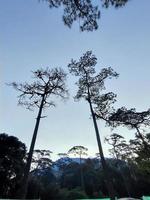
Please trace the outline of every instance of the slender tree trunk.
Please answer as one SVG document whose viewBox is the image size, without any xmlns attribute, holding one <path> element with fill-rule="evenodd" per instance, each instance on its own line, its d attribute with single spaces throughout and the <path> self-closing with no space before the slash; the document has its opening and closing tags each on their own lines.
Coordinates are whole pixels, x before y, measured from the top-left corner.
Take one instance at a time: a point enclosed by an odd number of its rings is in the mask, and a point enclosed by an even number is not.
<svg viewBox="0 0 150 200">
<path fill-rule="evenodd" d="M 115 199 L 116 193 L 113 186 L 111 179 L 111 177 L 109 175 L 109 169 L 107 165 L 106 161 L 104 157 L 103 151 L 101 143 L 100 136 L 98 128 L 96 119 L 95 114 L 93 110 L 92 104 L 90 99 L 90 97 L 88 101 L 90 106 L 90 110 L 91 112 L 93 121 L 96 135 L 99 151 L 101 159 L 101 162 L 103 169 L 105 177 L 105 181 L 106 187 L 108 191 L 109 195 L 112 198 L 110 199 Z"/>
<path fill-rule="evenodd" d="M 139 137 L 142 141 L 145 148 L 146 150 L 147 148 L 147 144 L 145 140 L 138 127 L 136 125 L 135 128 Z"/>
<path fill-rule="evenodd" d="M 32 139 L 29 152 L 28 156 L 27 161 L 24 172 L 24 176 L 22 182 L 21 188 L 19 190 L 18 196 L 19 195 L 21 199 L 25 199 L 27 194 L 28 180 L 30 169 L 31 164 L 32 160 L 33 153 L 35 144 L 38 131 L 40 121 L 43 107 L 45 95 L 43 95 L 40 107 L 39 106 L 39 110 L 36 120 L 36 122 L 34 130 Z"/>
</svg>

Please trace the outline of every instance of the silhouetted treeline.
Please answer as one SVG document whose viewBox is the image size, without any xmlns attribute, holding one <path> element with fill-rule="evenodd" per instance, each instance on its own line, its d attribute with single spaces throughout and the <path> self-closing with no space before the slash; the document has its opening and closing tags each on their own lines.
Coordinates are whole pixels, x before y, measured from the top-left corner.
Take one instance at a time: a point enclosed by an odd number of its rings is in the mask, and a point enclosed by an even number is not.
<svg viewBox="0 0 150 200">
<path fill-rule="evenodd" d="M 66 199 L 71 200 L 71 199 L 91 197 L 90 198 L 104 197 L 108 196 L 107 189 L 104 182 L 104 174 L 99 157 L 83 159 L 81 163 L 80 158 L 75 159 L 67 157 L 67 154 L 63 154 L 61 158 L 54 162 L 50 158 L 51 151 L 45 150 L 35 150 L 32 162 L 32 165 L 29 177 L 29 181 L 27 193 L 27 198 L 39 198 L 43 200 L 54 199 Z M 118 155 L 120 150 L 116 154 L 119 158 L 107 158 L 106 161 L 109 167 L 110 175 L 111 178 L 118 197 L 132 196 L 133 197 L 140 197 L 143 195 L 150 195 L 150 174 L 149 155 L 142 143 L 138 142 L 137 145 L 137 155 L 130 153 L 130 160 L 123 160 L 122 154 Z M 21 184 L 24 168 L 26 161 L 26 146 L 14 136 L 9 136 L 6 134 L 0 134 L 0 198 L 17 198 L 17 192 Z M 125 144 L 125 140 L 117 135 L 113 134 L 108 140 L 114 142 L 116 137 L 121 139 L 117 139 L 118 143 L 117 144 L 119 148 Z M 149 135 L 147 135 L 145 139 L 147 143 L 146 148 L 149 148 Z M 82 174 L 84 182 L 84 188 L 81 184 L 81 166 L 82 168 Z M 137 142 L 138 138 L 135 138 L 135 142 L 131 141 L 133 143 Z M 111 152 L 114 151 L 112 147 Z M 114 152 L 117 152 L 116 148 Z M 141 160 L 143 157 L 143 163 Z M 131 144 L 127 147 L 132 146 Z"/>
</svg>

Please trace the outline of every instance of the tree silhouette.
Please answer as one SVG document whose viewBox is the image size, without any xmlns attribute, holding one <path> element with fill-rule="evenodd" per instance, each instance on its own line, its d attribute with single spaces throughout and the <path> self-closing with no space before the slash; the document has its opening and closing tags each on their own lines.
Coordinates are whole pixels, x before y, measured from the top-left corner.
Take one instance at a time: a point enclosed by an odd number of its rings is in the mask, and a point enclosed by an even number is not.
<svg viewBox="0 0 150 200">
<path fill-rule="evenodd" d="M 146 111 L 141 112 L 137 112 L 135 108 L 129 109 L 128 109 L 124 107 L 120 108 L 116 111 L 109 117 L 109 121 L 111 121 L 111 122 L 114 127 L 122 125 L 125 126 L 130 129 L 135 129 L 136 131 L 136 136 L 142 141 L 146 148 L 147 144 L 146 141 L 145 141 L 143 133 L 141 131 L 143 127 L 149 127 L 150 125 L 150 109 L 149 109 Z"/>
<path fill-rule="evenodd" d="M 20 141 L 16 137 L 7 135 L 8 134 L 2 133 L 4 134 L 0 134 L 0 197 L 3 198 L 14 198 L 16 197 L 16 193 L 15 195 L 18 185 L 19 185 L 22 178 L 24 166 L 25 166 L 25 162 L 26 148 L 25 144 Z"/>
<path fill-rule="evenodd" d="M 112 133 L 114 134 L 109 135 L 111 136 L 105 137 L 105 142 L 109 143 L 108 144 L 112 146 L 112 147 L 109 151 L 112 156 L 117 159 L 125 160 L 124 156 L 125 152 L 127 152 L 126 150 L 128 149 L 128 145 L 125 140 L 124 137 L 116 133 Z"/>
<path fill-rule="evenodd" d="M 86 147 L 82 146 L 75 146 L 71 148 L 68 152 L 68 154 L 74 154 L 75 156 L 78 155 L 80 159 L 80 165 L 82 162 L 82 157 L 83 155 L 87 156 L 88 154 L 87 153 L 88 149 Z"/>
<path fill-rule="evenodd" d="M 116 133 L 112 133 L 114 134 L 109 135 L 111 136 L 105 137 L 105 141 L 110 145 L 113 147 L 110 149 L 109 150 L 110 154 L 115 158 L 116 158 L 115 162 L 115 166 L 116 166 L 123 180 L 125 188 L 126 188 L 126 191 L 129 197 L 130 195 L 131 197 L 130 192 L 126 178 L 122 172 L 122 170 L 120 164 L 120 160 L 126 160 L 130 155 L 131 157 L 131 152 L 129 146 L 123 136 L 120 135 Z"/>
<path fill-rule="evenodd" d="M 85 156 L 89 155 L 87 153 L 88 149 L 86 147 L 82 146 L 75 146 L 71 148 L 68 152 L 68 154 L 74 154 L 76 157 L 76 155 L 79 156 L 80 169 L 81 181 L 81 186 L 84 191 L 85 189 L 85 187 L 83 173 L 82 162 L 82 158 L 83 154 Z"/>
<path fill-rule="evenodd" d="M 103 120 L 105 121 L 107 125 L 111 126 L 110 120 L 109 119 L 112 114 L 115 110 L 113 107 L 113 105 L 116 101 L 116 94 L 115 94 L 112 92 L 107 92 L 109 93 L 102 94 L 96 97 L 93 101 L 94 105 L 95 105 L 94 109 L 96 118 L 99 119 Z"/>
<path fill-rule="evenodd" d="M 91 51 L 87 51 L 80 59 L 78 62 L 74 60 L 72 60 L 68 67 L 70 71 L 70 73 L 74 75 L 79 77 L 79 79 L 77 83 L 78 89 L 75 99 L 79 100 L 83 98 L 84 99 L 88 102 L 94 125 L 97 141 L 102 164 L 105 176 L 106 186 L 108 190 L 110 196 L 113 198 L 115 197 L 115 192 L 112 184 L 111 179 L 109 176 L 109 170 L 105 160 L 101 143 L 98 126 L 97 125 L 96 117 L 97 115 L 95 111 L 94 112 L 94 107 L 98 108 L 97 107 L 97 106 L 98 101 L 100 105 L 101 105 L 99 101 L 103 102 L 104 105 L 103 110 L 101 106 L 101 115 L 105 118 L 106 118 L 105 113 L 107 105 L 104 104 L 104 102 L 108 102 L 108 99 L 104 99 L 101 97 L 106 97 L 106 98 L 110 95 L 105 95 L 101 94 L 102 90 L 106 89 L 104 84 L 106 79 L 111 79 L 112 77 L 116 77 L 119 75 L 111 68 L 103 68 L 100 73 L 99 72 L 96 76 L 95 66 L 97 63 L 97 59 L 94 54 L 93 56 Z"/>
<path fill-rule="evenodd" d="M 132 187 L 132 183 L 133 182 L 133 184 L 139 184 L 138 182 L 139 177 L 139 173 L 146 174 L 148 175 L 150 171 L 150 146 L 149 141 L 150 143 L 150 137 L 148 133 L 144 136 L 144 140 L 147 144 L 146 148 L 142 141 L 138 136 L 135 136 L 135 138 L 131 140 L 127 143 L 123 136 L 115 133 L 107 137 L 105 141 L 113 147 L 108 151 L 110 151 L 112 156 L 116 158 L 114 161 L 115 161 L 115 166 L 118 168 L 123 179 L 124 184 L 129 196 L 132 196 L 129 194 L 134 194 L 134 191 Z M 127 179 L 126 174 L 122 173 L 126 171 L 122 171 L 120 167 L 120 163 L 119 165 L 120 160 L 125 161 L 124 163 L 126 167 L 126 168 L 130 175 L 130 179 Z M 129 185 L 131 185 L 131 190 L 129 186 Z M 132 182 L 131 183 L 131 178 L 132 180 Z"/>
<path fill-rule="evenodd" d="M 27 159 L 27 162 L 26 167 L 24 173 L 23 186 L 21 186 L 21 188 L 18 194 L 22 197 L 20 198 L 25 198 L 27 189 L 27 185 L 30 168 L 35 144 L 39 126 L 40 121 L 43 109 L 50 106 L 55 106 L 55 102 L 51 100 L 50 101 L 50 97 L 60 97 L 63 99 L 67 97 L 67 92 L 65 83 L 66 77 L 66 73 L 60 68 L 48 69 L 50 68 L 44 69 L 40 69 L 33 72 L 34 78 L 33 76 L 34 79 L 33 83 L 27 83 L 21 84 L 23 83 L 17 84 L 19 83 L 14 82 L 10 84 L 15 89 L 21 93 L 18 97 L 19 99 L 18 101 L 19 105 L 23 105 L 27 107 L 29 109 L 33 109 L 34 107 L 38 107 L 38 113 L 32 139 L 29 152 Z"/>
<path fill-rule="evenodd" d="M 30 171 L 33 171 L 44 170 L 51 167 L 53 163 L 51 159 L 51 155 L 53 152 L 49 150 L 42 150 L 36 149 L 38 150 L 34 150 L 32 158 L 32 162 L 31 164 Z"/>
<path fill-rule="evenodd" d="M 62 18 L 65 25 L 67 25 L 70 29 L 74 21 L 79 21 L 79 26 L 81 31 L 92 31 L 97 29 L 98 27 L 98 22 L 97 22 L 100 17 L 100 7 L 101 5 L 106 8 L 110 7 L 108 6 L 113 6 L 116 8 L 118 8 L 123 6 L 129 1 L 127 0 L 101 0 L 101 2 L 99 5 L 95 5 L 95 2 L 93 2 L 90 0 L 43 0 L 49 3 L 48 4 L 50 8 L 54 8 L 63 7 L 63 11 L 64 11 Z"/>
<path fill-rule="evenodd" d="M 142 137 L 144 137 L 144 144 L 141 139 L 140 141 L 138 136 L 137 136 L 133 139 L 128 142 L 130 142 L 130 146 L 132 154 L 133 155 L 134 155 L 132 159 L 138 166 L 140 169 L 141 170 L 145 173 L 149 174 L 150 172 L 150 134 L 148 133 Z"/>
</svg>

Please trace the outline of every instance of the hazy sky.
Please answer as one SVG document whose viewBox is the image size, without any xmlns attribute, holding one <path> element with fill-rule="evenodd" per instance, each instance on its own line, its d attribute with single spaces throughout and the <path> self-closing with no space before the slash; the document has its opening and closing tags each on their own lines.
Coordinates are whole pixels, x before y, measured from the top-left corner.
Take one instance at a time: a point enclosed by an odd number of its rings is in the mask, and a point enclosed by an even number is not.
<svg viewBox="0 0 150 200">
<path fill-rule="evenodd" d="M 31 71 L 43 67 L 62 67 L 67 70 L 67 65 L 72 58 L 77 59 L 88 50 L 92 50 L 98 59 L 97 72 L 103 67 L 112 66 L 120 75 L 117 80 L 112 80 L 107 82 L 108 91 L 112 91 L 118 94 L 116 107 L 123 106 L 132 107 L 136 107 L 138 111 L 145 110 L 150 107 L 150 11 L 150 0 L 131 0 L 123 9 L 102 9 L 98 32 L 80 32 L 78 23 L 75 23 L 71 29 L 65 27 L 61 19 L 62 11 L 59 9 L 49 9 L 47 4 L 36 0 L 0 0 L 1 5 L 0 12 L 0 86 L 0 131 L 17 136 L 20 140 L 24 142 L 29 146 L 34 128 L 37 111 L 33 112 L 28 111 L 23 107 L 17 106 L 17 92 L 4 84 L 13 81 L 22 82 L 31 80 Z M 70 91 L 70 99 L 66 102 L 57 101 L 57 108 L 49 108 L 44 114 L 48 117 L 41 120 L 38 136 L 35 148 L 45 149 L 49 149 L 54 152 L 54 159 L 57 153 L 61 152 L 65 152 L 74 145 L 83 145 L 89 148 L 89 152 L 91 156 L 98 152 L 95 134 L 88 106 L 84 101 L 74 103 L 73 96 L 76 89 L 74 85 L 75 78 L 70 77 L 67 84 Z M 108 135 L 111 133 L 109 128 L 105 128 L 103 123 L 98 121 L 102 140 L 103 141 L 104 135 Z M 133 137 L 135 133 L 125 129 L 113 130 L 128 138 Z M 105 155 L 108 155 L 107 149 L 107 145 L 104 144 L 104 149 Z"/>
</svg>

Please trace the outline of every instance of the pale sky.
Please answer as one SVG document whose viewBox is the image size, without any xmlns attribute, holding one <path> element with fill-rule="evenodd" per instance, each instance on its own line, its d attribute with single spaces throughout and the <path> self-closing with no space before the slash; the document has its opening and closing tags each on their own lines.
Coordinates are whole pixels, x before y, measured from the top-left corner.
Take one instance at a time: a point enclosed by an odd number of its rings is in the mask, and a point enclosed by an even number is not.
<svg viewBox="0 0 150 200">
<path fill-rule="evenodd" d="M 149 54 L 150 50 L 150 0 L 130 0 L 128 4 L 123 8 L 117 10 L 112 8 L 107 10 L 101 9 L 101 18 L 99 22 L 99 30 L 92 32 L 80 32 L 78 23 L 73 24 L 72 30 L 64 25 L 61 18 L 62 12 L 60 9 L 49 9 L 47 4 L 36 0 L 0 0 L 1 5 L 0 12 L 0 75 L 0 84 L 1 88 L 0 93 L 0 133 L 4 132 L 16 136 L 29 147 L 34 127 L 37 110 L 30 112 L 23 107 L 17 106 L 17 92 L 4 84 L 12 81 L 21 82 L 31 80 L 31 71 L 35 70 L 42 67 L 61 67 L 67 70 L 67 65 L 72 58 L 77 59 L 88 50 L 92 50 L 98 59 L 97 72 L 103 67 L 110 66 L 120 74 L 118 80 L 112 80 L 107 82 L 108 91 L 112 91 L 118 94 L 116 107 L 125 106 L 129 108 L 136 107 L 138 111 L 145 110 L 150 107 L 150 58 Z M 74 102 L 73 98 L 76 87 L 74 84 L 75 79 L 70 77 L 67 84 L 70 91 L 70 98 L 68 102 L 57 101 L 57 107 L 48 109 L 43 113 L 48 117 L 41 120 L 39 131 L 35 148 L 44 149 L 49 149 L 54 152 L 53 158 L 55 159 L 57 153 L 66 152 L 74 145 L 83 145 L 89 149 L 89 155 L 92 156 L 98 151 L 95 134 L 88 106 L 84 101 L 78 102 Z M 126 128 L 112 131 L 123 135 L 128 139 L 134 136 L 134 132 L 127 130 Z M 109 128 L 105 128 L 103 123 L 98 122 L 103 143 L 104 136 L 108 135 L 112 132 Z M 108 156 L 107 145 L 103 144 L 105 156 Z"/>
</svg>

